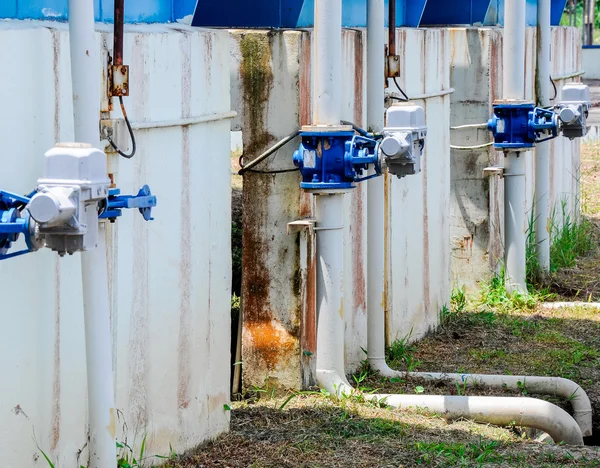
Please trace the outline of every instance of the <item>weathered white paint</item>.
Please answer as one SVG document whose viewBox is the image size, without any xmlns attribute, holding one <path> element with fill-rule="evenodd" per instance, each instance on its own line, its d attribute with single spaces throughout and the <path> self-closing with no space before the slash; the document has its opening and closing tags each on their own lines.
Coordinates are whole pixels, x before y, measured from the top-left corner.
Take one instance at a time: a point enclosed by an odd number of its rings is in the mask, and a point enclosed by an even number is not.
<svg viewBox="0 0 600 468">
<path fill-rule="evenodd" d="M 585 72 L 585 79 L 600 79 L 600 48 L 587 48 L 582 50 L 582 67 Z"/>
<path fill-rule="evenodd" d="M 428 129 L 422 174 L 388 182 L 388 234 L 387 342 L 408 335 L 417 338 L 436 325 L 440 309 L 449 302 L 450 290 L 458 272 L 461 281 L 471 283 L 488 276 L 503 255 L 503 181 L 490 184 L 482 175 L 482 169 L 492 164 L 503 164 L 502 154 L 487 150 L 450 153 L 450 126 L 487 122 L 493 100 L 501 97 L 502 28 L 399 29 L 397 45 L 404 62 L 400 83 L 410 97 L 456 88 L 455 93 L 416 102 L 425 107 Z M 243 378 L 245 387 L 272 385 L 297 389 L 311 380 L 314 338 L 301 333 L 315 328 L 310 320 L 312 303 L 310 265 L 315 251 L 302 247 L 298 235 L 284 235 L 287 222 L 314 216 L 311 198 L 299 190 L 300 174 L 249 174 L 244 180 L 244 285 Z M 243 131 L 245 156 L 247 161 L 301 125 L 310 123 L 311 75 L 311 31 L 232 31 L 232 105 L 239 115 L 234 122 L 234 130 Z M 367 200 L 366 187 L 359 184 L 346 199 L 344 304 L 345 318 L 345 370 L 354 371 L 365 357 L 361 348 L 366 348 L 366 220 Z M 365 95 L 365 31 L 344 29 L 342 36 L 342 118 L 364 125 Z M 551 200 L 557 200 L 559 193 L 575 198 L 578 191 L 564 165 L 575 169 L 578 156 L 577 144 L 561 139 L 552 143 L 562 165 L 551 162 Z M 566 28 L 553 29 L 553 75 L 563 75 L 579 68 L 576 31 Z M 468 128 L 452 132 L 452 144 L 469 145 L 490 142 L 490 136 L 485 128 Z M 278 170 L 292 168 L 291 156 L 298 144 L 290 144 L 259 166 L 259 170 Z M 526 97 L 533 99 L 534 28 L 526 29 Z M 527 205 L 531 208 L 533 176 L 533 158 L 527 157 Z M 453 260 L 453 276 L 449 269 L 452 256 Z"/>
<path fill-rule="evenodd" d="M 415 102 L 425 108 L 428 131 L 420 174 L 400 179 L 390 176 L 389 207 L 388 312 L 386 334 L 387 342 L 410 335 L 412 339 L 420 337 L 437 324 L 439 310 L 449 302 L 450 291 L 449 270 L 449 227 L 450 173 L 449 122 L 451 93 L 443 96 Z M 446 29 L 428 29 L 422 30 L 400 29 L 397 46 L 403 61 L 401 69 L 405 71 L 399 82 L 408 96 L 431 93 L 450 88 L 449 55 L 449 35 Z M 394 84 L 390 81 L 390 91 L 394 91 Z"/>
<path fill-rule="evenodd" d="M 300 249 L 295 236 L 284 236 L 286 223 L 313 215 L 310 198 L 300 192 L 298 173 L 273 175 L 253 174 L 245 175 L 244 278 L 243 294 L 244 320 L 243 346 L 244 382 L 245 387 L 271 385 L 298 388 L 302 385 L 302 369 L 309 366 L 300 340 L 304 314 L 301 303 L 311 285 L 295 288 L 294 281 L 299 266 L 309 260 L 298 260 Z M 429 183 L 423 186 L 424 174 L 391 183 L 390 212 L 391 240 L 390 261 L 396 269 L 389 289 L 394 291 L 392 338 L 409 333 L 415 323 L 413 334 L 422 333 L 436 322 L 438 309 L 449 300 L 449 275 L 448 222 L 445 218 L 449 198 L 448 95 L 418 102 L 425 105 L 431 116 L 427 154 L 435 156 L 427 166 Z M 242 129 L 247 160 L 251 160 L 269 144 L 263 140 L 257 145 L 258 136 L 268 133 L 270 143 L 288 134 L 296 127 L 310 121 L 310 32 L 287 31 L 274 33 L 233 31 L 232 54 L 236 59 L 232 64 L 232 105 L 240 114 L 233 129 Z M 344 285 L 345 351 L 346 369 L 354 370 L 366 356 L 361 348 L 366 348 L 366 256 L 368 252 L 366 229 L 366 185 L 360 184 L 345 199 Z M 419 74 L 407 88 L 414 94 L 436 92 L 448 86 L 447 33 L 437 30 L 405 30 L 400 34 L 414 42 L 414 48 L 407 47 L 406 63 Z M 342 36 L 343 63 L 342 98 L 342 118 L 364 126 L 366 106 L 365 31 L 344 30 Z M 291 144 L 260 166 L 260 170 L 292 168 L 291 155 L 297 145 Z M 423 223 L 423 196 L 428 199 L 430 228 L 426 251 L 418 223 Z M 252 81 L 249 69 L 254 69 L 254 76 L 271 77 L 265 89 L 248 92 Z M 421 47 L 428 47 L 428 64 L 419 62 Z M 394 200 L 403 197 L 408 185 L 414 188 L 408 200 Z M 255 68 L 244 65 L 244 49 L 248 60 L 254 60 Z M 260 112 L 252 111 L 249 102 L 262 104 Z M 432 267 L 425 269 L 422 264 L 427 254 Z M 410 294 L 401 294 L 410 277 Z M 405 262 L 405 254 L 411 254 L 410 264 Z M 438 72 L 426 74 L 425 67 Z M 428 82 L 420 81 L 427 75 Z"/>
<path fill-rule="evenodd" d="M 226 120 L 185 127 L 137 130 L 138 153 L 133 160 L 111 161 L 116 169 L 116 181 L 123 193 L 131 193 L 147 182 L 159 198 L 154 221 L 146 224 L 136 212 L 125 213 L 110 230 L 108 264 L 115 379 L 116 405 L 120 412 L 116 437 L 138 445 L 147 433 L 147 454 L 168 454 L 170 443 L 180 453 L 228 428 L 228 415 L 222 406 L 229 400 L 230 284 L 230 123 Z M 5 298 L 5 325 L 0 333 L 0 352 L 4 354 L 0 407 L 0 445 L 4 448 L 3 467 L 47 466 L 35 442 L 61 467 L 77 466 L 77 452 L 83 449 L 79 462 L 86 461 L 86 377 L 80 264 L 78 256 L 59 259 L 49 251 L 42 252 L 0 263 L 0 280 Z M 57 141 L 71 141 L 73 133 L 68 33 L 65 24 L 32 22 L 1 22 L 0 41 L 11 46 L 0 50 L 2 62 L 12 64 L 0 73 L 1 92 L 5 110 L 0 120 L 5 148 L 0 157 L 5 171 L 0 173 L 0 188 L 25 193 L 31 190 L 42 171 L 43 153 Z M 131 96 L 125 100 L 131 120 L 166 121 L 229 111 L 228 32 L 155 25 L 126 28 L 125 59 L 131 68 Z M 109 26 L 99 25 L 96 40 L 99 57 L 103 43 L 110 44 Z M 121 117 L 117 105 L 113 117 Z"/>
<path fill-rule="evenodd" d="M 489 277 L 489 272 L 500 268 L 504 257 L 504 223 L 503 180 L 483 178 L 482 171 L 487 166 L 504 166 L 503 153 L 488 148 L 468 151 L 452 150 L 452 192 L 451 215 L 452 285 L 466 285 L 471 292 L 477 291 L 479 281 Z M 485 122 L 491 114 L 491 103 L 503 96 L 501 75 L 503 30 L 499 28 L 451 28 L 451 85 L 456 89 L 451 104 L 452 126 Z M 560 212 L 561 201 L 565 200 L 567 213 L 577 213 L 579 188 L 579 142 L 560 137 L 550 142 L 550 212 L 556 209 L 555 220 L 560 227 L 562 220 Z M 556 77 L 568 75 L 580 69 L 579 39 L 576 28 L 552 28 L 551 74 Z M 533 100 L 535 96 L 535 28 L 526 28 L 525 98 Z M 452 144 L 464 146 L 484 144 L 492 140 L 486 128 L 465 128 L 451 131 Z M 526 214 L 528 223 L 532 213 L 534 181 L 534 157 L 529 151 L 526 156 Z M 556 81 L 559 92 L 563 85 L 572 79 Z"/>
</svg>

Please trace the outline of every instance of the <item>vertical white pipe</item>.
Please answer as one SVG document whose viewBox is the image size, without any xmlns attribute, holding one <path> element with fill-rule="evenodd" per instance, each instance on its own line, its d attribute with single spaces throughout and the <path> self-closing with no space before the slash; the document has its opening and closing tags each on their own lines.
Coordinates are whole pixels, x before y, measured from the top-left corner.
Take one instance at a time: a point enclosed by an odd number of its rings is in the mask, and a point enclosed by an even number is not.
<svg viewBox="0 0 600 468">
<path fill-rule="evenodd" d="M 317 240 L 317 354 L 316 363 L 318 384 L 323 388 L 334 389 L 338 396 L 342 393 L 351 391 L 344 372 L 344 334 L 345 330 L 343 305 L 344 245 L 344 194 L 346 190 L 329 190 L 324 192 L 315 192 L 315 201 Z M 315 23 L 315 48 L 313 114 L 313 125 L 340 125 L 341 113 L 341 58 L 342 54 L 341 41 L 341 0 L 316 0 L 314 13 Z"/>
<path fill-rule="evenodd" d="M 524 99 L 525 62 L 525 30 L 526 8 L 526 0 L 505 0 L 504 13 L 503 58 L 503 98 L 520 100 Z"/>
<path fill-rule="evenodd" d="M 98 248 L 82 253 L 82 269 L 85 325 L 89 424 L 90 435 L 89 448 L 89 468 L 114 468 L 116 464 L 115 423 L 116 415 L 114 397 L 111 338 L 109 319 L 109 302 L 107 280 L 106 241 L 104 223 L 99 224 Z"/>
<path fill-rule="evenodd" d="M 384 229 L 385 222 L 384 203 L 384 178 L 387 174 L 367 181 L 367 236 L 369 247 L 367 254 L 367 292 L 368 330 L 367 353 L 370 365 L 374 368 L 378 368 L 380 364 L 385 365 L 385 296 L 384 292 L 385 282 L 385 255 L 386 251 Z M 370 131 L 379 132 L 383 130 L 384 122 L 384 77 L 385 57 L 384 53 L 385 35 L 385 9 L 384 0 L 368 0 L 367 19 L 367 126 Z"/>
<path fill-rule="evenodd" d="M 550 203 L 549 199 L 550 175 L 550 142 L 544 142 L 536 145 L 535 154 L 535 218 L 536 252 L 537 262 L 541 273 L 548 273 L 550 269 Z M 550 105 L 549 91 L 551 50 L 551 29 L 550 25 L 551 15 L 551 0 L 538 0 L 537 7 L 537 37 L 536 46 L 537 50 L 536 71 L 536 86 L 537 102 L 541 107 Z"/>
<path fill-rule="evenodd" d="M 527 291 L 526 284 L 526 232 L 527 228 L 525 212 L 525 173 L 526 169 L 525 152 L 509 152 L 505 159 L 505 175 L 504 179 L 505 201 L 505 273 L 507 289 L 511 292 L 525 293 Z"/>
<path fill-rule="evenodd" d="M 343 392 L 351 390 L 345 376 L 344 367 L 344 334 L 343 283 L 344 261 L 344 192 L 318 194 L 316 198 L 317 262 L 317 356 L 316 360 L 317 376 L 317 381 L 322 388 L 334 388 L 338 396 Z"/>
<path fill-rule="evenodd" d="M 526 234 L 525 213 L 525 158 L 527 153 L 509 152 L 505 154 L 505 215 L 505 267 L 507 287 L 510 292 L 526 292 Z M 503 99 L 523 100 L 525 95 L 525 70 L 524 66 L 525 56 L 525 14 L 526 0 L 506 0 L 504 9 L 503 62 Z"/>
<path fill-rule="evenodd" d="M 315 44 L 313 125 L 340 125 L 341 116 L 342 44 L 341 39 L 342 11 L 341 0 L 315 0 L 314 14 L 315 22 Z"/>
<path fill-rule="evenodd" d="M 82 272 L 88 389 L 89 445 L 89 468 L 114 468 L 116 464 L 115 425 L 115 407 L 113 389 L 112 356 L 108 293 L 106 246 L 104 226 L 100 223 L 98 234 L 98 245 L 96 249 L 82 253 Z M 83 143 L 89 143 L 96 147 L 100 145 L 99 128 L 100 104 L 100 68 L 96 53 L 93 0 L 69 0 L 69 22 L 75 141 Z M 92 206 L 88 218 L 92 222 L 97 222 L 97 212 Z"/>
</svg>

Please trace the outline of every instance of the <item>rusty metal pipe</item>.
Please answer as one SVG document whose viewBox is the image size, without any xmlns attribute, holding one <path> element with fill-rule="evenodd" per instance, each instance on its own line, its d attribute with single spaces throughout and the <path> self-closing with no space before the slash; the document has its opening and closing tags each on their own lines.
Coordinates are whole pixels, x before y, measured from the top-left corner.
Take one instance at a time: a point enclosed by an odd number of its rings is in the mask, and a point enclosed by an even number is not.
<svg viewBox="0 0 600 468">
<path fill-rule="evenodd" d="M 123 47 L 124 25 L 124 0 L 114 0 L 114 10 L 113 49 L 113 65 L 119 66 L 123 64 Z"/>
<path fill-rule="evenodd" d="M 396 55 L 396 0 L 389 0 L 389 9 L 388 32 L 389 35 L 388 40 L 388 47 L 389 55 L 392 56 Z"/>
</svg>

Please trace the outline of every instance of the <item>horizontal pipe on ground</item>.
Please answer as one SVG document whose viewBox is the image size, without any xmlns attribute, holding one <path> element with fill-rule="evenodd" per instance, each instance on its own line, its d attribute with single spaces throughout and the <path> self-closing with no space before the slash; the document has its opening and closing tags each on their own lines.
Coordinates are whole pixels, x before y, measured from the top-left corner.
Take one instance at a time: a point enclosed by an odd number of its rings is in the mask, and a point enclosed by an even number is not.
<svg viewBox="0 0 600 468">
<path fill-rule="evenodd" d="M 502 389 L 506 388 L 516 390 L 526 387 L 529 393 L 558 396 L 567 399 L 572 405 L 574 417 L 580 428 L 583 436 L 592 436 L 592 407 L 588 395 L 577 383 L 567 379 L 554 377 L 499 375 L 473 374 L 425 372 L 404 372 L 391 369 L 383 358 L 369 360 L 369 364 L 372 369 L 387 378 L 401 378 L 408 377 L 430 381 L 448 381 L 469 387 L 483 385 L 496 389 Z"/>
<path fill-rule="evenodd" d="M 484 386 L 497 389 L 508 389 L 517 390 L 526 388 L 528 393 L 544 395 L 552 395 L 562 397 L 568 400 L 572 404 L 574 417 L 578 424 L 584 436 L 592 436 L 592 407 L 589 398 L 584 390 L 576 383 L 567 379 L 554 377 L 499 375 L 444 373 L 410 372 L 406 376 L 427 381 L 448 381 L 469 387 Z"/>
<path fill-rule="evenodd" d="M 583 436 L 582 431 L 575 419 L 562 409 L 551 403 L 538 399 L 522 397 L 458 396 L 428 395 L 380 394 L 364 394 L 365 399 L 379 402 L 388 406 L 402 410 L 424 410 L 440 415 L 448 420 L 465 419 L 502 426 L 512 425 L 535 428 L 549 434 L 555 443 L 563 442 L 569 445 L 583 446 Z M 351 395 L 357 391 L 350 386 L 347 380 L 334 370 L 317 371 L 317 380 L 320 387 L 338 398 Z"/>
<path fill-rule="evenodd" d="M 587 302 L 579 301 L 577 302 L 556 302 L 542 303 L 540 308 L 547 309 L 555 309 L 571 307 L 582 307 L 600 309 L 600 302 Z"/>
<path fill-rule="evenodd" d="M 514 425 L 522 427 L 532 427 L 547 433 L 557 443 L 564 443 L 570 445 L 583 446 L 582 432 L 576 422 L 568 413 L 557 406 L 545 401 L 531 398 L 519 397 L 451 396 L 382 394 L 380 395 L 366 395 L 367 399 L 380 401 L 389 406 L 400 409 L 426 410 L 440 415 L 447 420 L 454 420 L 463 418 L 482 423 L 488 423 L 503 426 Z"/>
<path fill-rule="evenodd" d="M 211 122 L 232 119 L 237 116 L 237 111 L 229 111 L 227 112 L 219 113 L 187 118 L 161 121 L 134 121 L 130 123 L 133 130 L 138 130 L 184 126 L 194 125 Z"/>
</svg>

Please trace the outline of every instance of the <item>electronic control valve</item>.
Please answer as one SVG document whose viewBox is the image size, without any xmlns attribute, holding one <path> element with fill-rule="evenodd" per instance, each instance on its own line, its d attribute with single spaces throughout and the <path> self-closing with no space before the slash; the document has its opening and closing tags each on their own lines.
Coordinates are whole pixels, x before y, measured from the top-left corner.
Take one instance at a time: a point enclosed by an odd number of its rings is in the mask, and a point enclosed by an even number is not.
<svg viewBox="0 0 600 468">
<path fill-rule="evenodd" d="M 61 254 L 90 250 L 96 247 L 98 231 L 98 203 L 108 197 L 110 180 L 107 176 L 106 157 L 104 153 L 88 144 L 74 143 L 62 143 L 49 150 L 45 155 L 45 176 L 38 180 L 37 192 L 31 199 L 27 207 L 29 214 L 38 224 L 39 233 L 44 236 L 47 247 Z"/>
<path fill-rule="evenodd" d="M 382 169 L 387 168 L 390 174 L 395 175 L 399 178 L 421 172 L 421 158 L 424 147 L 427 130 L 424 111 L 422 107 L 415 105 L 394 105 L 386 111 L 386 126 L 383 133 L 383 139 L 379 145 L 381 165 Z"/>
<path fill-rule="evenodd" d="M 572 139 L 582 137 L 587 134 L 587 119 L 591 103 L 589 86 L 579 83 L 568 83 L 562 89 L 562 99 L 554 108 L 560 122 L 560 128 L 563 136 Z"/>
</svg>

